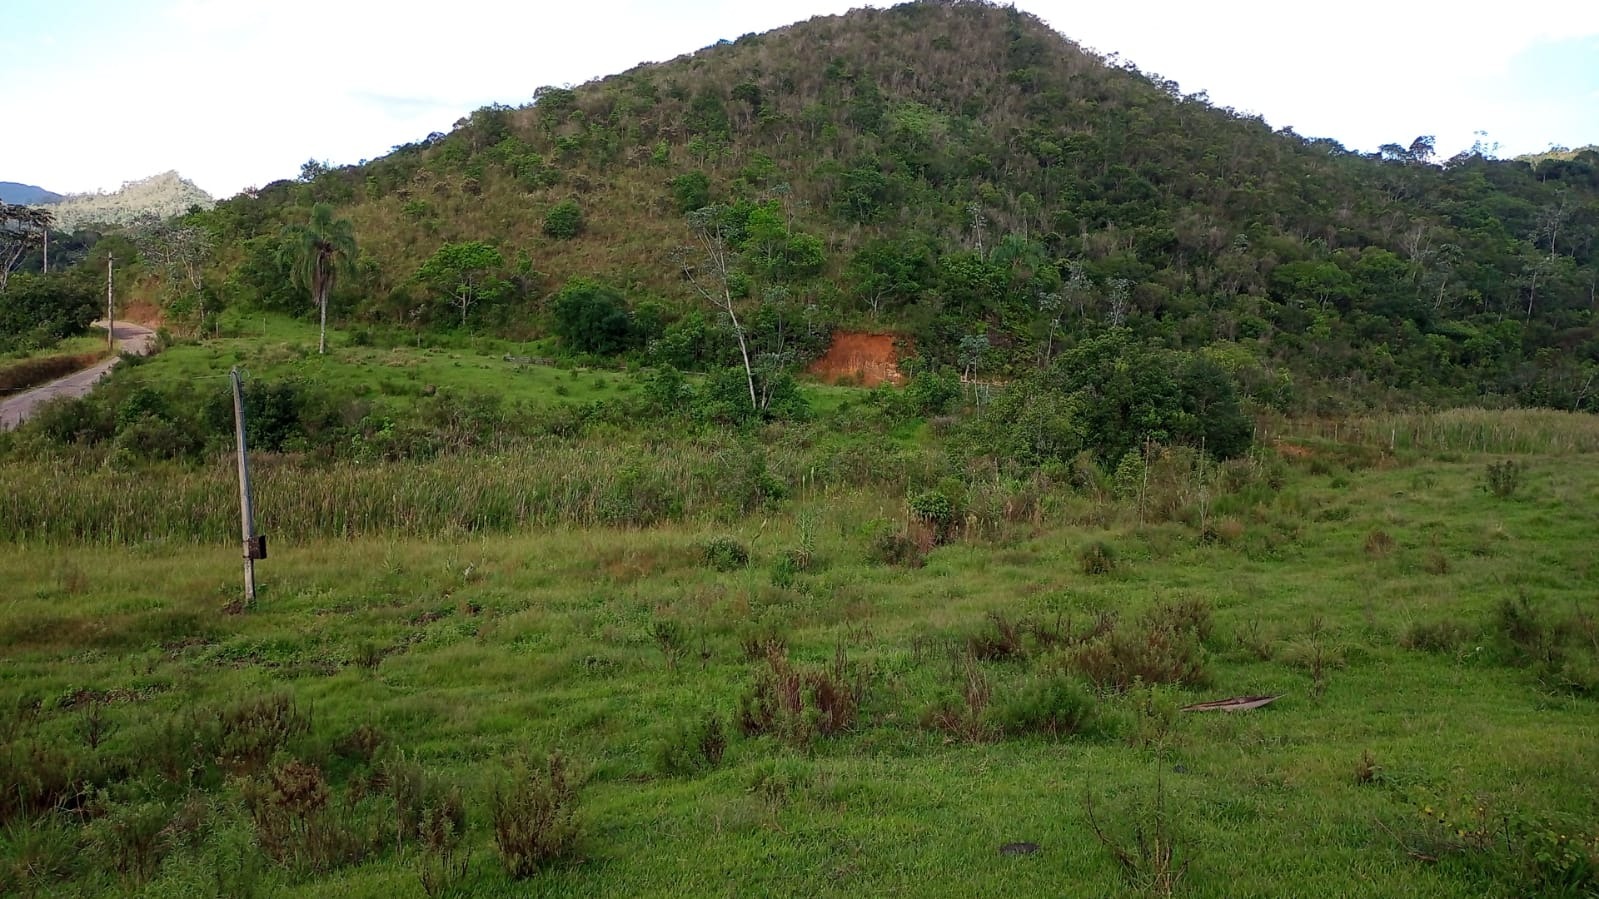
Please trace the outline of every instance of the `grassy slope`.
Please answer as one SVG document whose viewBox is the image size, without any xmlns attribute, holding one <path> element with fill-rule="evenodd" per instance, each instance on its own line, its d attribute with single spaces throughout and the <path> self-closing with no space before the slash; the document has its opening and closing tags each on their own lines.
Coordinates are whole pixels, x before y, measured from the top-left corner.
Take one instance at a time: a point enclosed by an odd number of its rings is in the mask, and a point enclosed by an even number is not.
<svg viewBox="0 0 1599 899">
<path fill-rule="evenodd" d="M 766 565 L 797 538 L 793 519 L 774 520 L 758 543 L 752 572 L 710 573 L 697 560 L 702 531 L 682 525 L 641 532 L 566 530 L 451 543 L 280 540 L 260 570 L 265 589 L 258 612 L 237 617 L 217 613 L 237 588 L 236 550 L 0 550 L 5 693 L 56 697 L 76 688 L 157 687 L 147 700 L 110 708 L 120 726 L 101 752 L 125 752 L 167 713 L 282 689 L 315 708 L 315 742 L 324 746 L 362 722 L 378 725 L 426 765 L 466 785 L 471 806 L 472 888 L 479 895 L 673 895 L 721 893 L 788 895 L 1115 895 L 1124 884 L 1083 818 L 1085 792 L 1119 828 L 1161 778 L 1190 867 L 1185 894 L 1212 896 L 1354 895 L 1473 896 L 1499 892 L 1453 859 L 1433 867 L 1411 862 L 1373 821 L 1413 822 L 1418 803 L 1486 794 L 1517 808 L 1593 817 L 1599 812 L 1598 722 L 1592 702 L 1544 696 L 1525 672 L 1496 666 L 1470 643 L 1454 656 L 1401 650 L 1397 638 L 1411 622 L 1455 619 L 1477 628 L 1500 598 L 1522 591 L 1559 609 L 1595 603 L 1592 535 L 1599 518 L 1599 459 L 1535 459 L 1524 497 L 1502 502 L 1479 490 L 1480 459 L 1329 476 L 1300 475 L 1228 545 L 1202 546 L 1176 526 L 1057 524 L 986 545 L 945 547 L 916 572 L 864 564 L 855 534 L 861 520 L 896 509 L 891 498 L 807 498 L 794 509 L 814 519 L 822 569 L 788 591 L 767 585 Z M 1138 607 L 1182 596 L 1204 598 L 1216 608 L 1211 687 L 1183 699 L 1284 691 L 1278 705 L 1249 715 L 1183 717 L 1166 745 L 1135 747 L 1118 738 L 965 746 L 917 729 L 917 714 L 948 679 L 949 659 L 927 639 L 972 633 L 990 610 L 1017 616 Z M 654 776 L 649 749 L 673 719 L 732 708 L 752 669 L 737 650 L 736 631 L 757 619 L 787 628 L 797 658 L 823 661 L 839 640 L 872 672 L 865 726 L 806 755 L 764 740 L 735 740 L 721 769 L 696 779 Z M 564 747 L 587 770 L 585 861 L 512 886 L 493 861 L 485 795 L 512 755 L 553 746 Z M 316 882 L 316 891 L 356 896 L 421 895 L 410 861 L 392 855 Z M 650 621 L 666 616 L 704 637 L 710 660 L 668 672 L 649 636 Z M 173 855 L 146 893 L 168 895 L 210 888 L 203 851 Z M 1313 641 L 1346 659 L 1318 699 L 1304 670 L 1282 662 Z M 1114 540 L 1125 564 L 1108 578 L 1079 574 L 1075 549 L 1094 534 Z M 1383 767 L 1379 785 L 1356 785 L 1353 770 L 1368 749 Z M 1234 638 L 1255 629 L 1274 647 L 1272 662 L 1240 649 Z M 395 650 L 370 672 L 351 663 L 363 642 Z M 51 713 L 40 733 L 71 742 L 74 713 Z M 1396 537 L 1396 550 L 1374 558 L 1362 546 L 1377 528 Z M 1002 857 L 995 849 L 1014 839 L 1041 843 L 1038 856 Z M 272 872 L 268 894 L 295 895 L 313 887 Z M 1020 674 L 1019 662 L 987 665 L 1000 691 Z M 1425 571 L 1432 553 L 1448 560 L 1447 574 Z M 787 782 L 776 799 L 755 785 Z"/>
</svg>

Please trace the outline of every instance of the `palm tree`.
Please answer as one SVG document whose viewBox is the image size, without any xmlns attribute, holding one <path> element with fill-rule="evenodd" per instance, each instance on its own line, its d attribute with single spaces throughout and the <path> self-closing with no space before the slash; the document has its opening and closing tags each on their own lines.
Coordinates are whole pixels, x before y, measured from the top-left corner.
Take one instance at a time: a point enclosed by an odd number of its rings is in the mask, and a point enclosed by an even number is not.
<svg viewBox="0 0 1599 899">
<path fill-rule="evenodd" d="M 325 353 L 328 298 L 339 275 L 352 273 L 357 248 L 352 226 L 348 219 L 334 220 L 332 206 L 321 203 L 314 205 L 308 225 L 289 225 L 283 229 L 284 241 L 280 257 L 289 264 L 295 281 L 311 293 L 320 311 L 319 355 Z"/>
</svg>

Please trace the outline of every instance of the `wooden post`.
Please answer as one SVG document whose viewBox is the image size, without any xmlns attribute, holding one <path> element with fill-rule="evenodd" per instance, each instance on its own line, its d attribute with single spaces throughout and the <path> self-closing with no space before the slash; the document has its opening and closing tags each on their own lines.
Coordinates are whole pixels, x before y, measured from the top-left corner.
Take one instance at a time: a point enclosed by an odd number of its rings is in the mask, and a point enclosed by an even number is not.
<svg viewBox="0 0 1599 899">
<path fill-rule="evenodd" d="M 246 434 L 241 382 L 238 369 L 234 367 L 231 372 L 236 438 L 237 463 L 239 480 L 245 602 L 246 606 L 253 605 L 256 597 L 256 589 L 253 564 L 256 553 L 253 526 L 253 512 L 247 453 Z"/>
<path fill-rule="evenodd" d="M 107 313 L 108 347 L 110 351 L 115 352 L 114 322 L 113 285 L 112 275 L 113 271 L 113 256 L 107 255 L 107 284 L 106 291 Z"/>
</svg>

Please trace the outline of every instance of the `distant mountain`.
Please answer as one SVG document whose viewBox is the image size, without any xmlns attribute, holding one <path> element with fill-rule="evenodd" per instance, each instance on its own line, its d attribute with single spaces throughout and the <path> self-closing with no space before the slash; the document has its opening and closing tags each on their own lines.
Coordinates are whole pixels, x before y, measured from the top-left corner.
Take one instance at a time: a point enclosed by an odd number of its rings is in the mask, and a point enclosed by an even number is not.
<svg viewBox="0 0 1599 899">
<path fill-rule="evenodd" d="M 164 217 L 185 213 L 192 205 L 210 210 L 215 204 L 215 198 L 173 170 L 139 180 L 124 183 L 120 189 L 111 193 L 73 194 L 58 198 L 52 207 L 57 229 L 71 232 L 87 224 L 125 224 L 144 214 L 151 213 Z"/>
<path fill-rule="evenodd" d="M 63 199 L 63 195 L 47 190 L 37 186 L 6 181 L 0 181 L 0 202 L 24 205 L 34 205 L 51 204 Z"/>
</svg>

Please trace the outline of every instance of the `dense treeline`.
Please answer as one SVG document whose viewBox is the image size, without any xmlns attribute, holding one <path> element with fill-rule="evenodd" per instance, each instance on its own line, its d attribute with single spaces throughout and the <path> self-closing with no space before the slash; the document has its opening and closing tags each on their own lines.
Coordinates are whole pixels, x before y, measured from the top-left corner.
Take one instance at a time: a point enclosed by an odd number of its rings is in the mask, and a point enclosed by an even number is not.
<svg viewBox="0 0 1599 899">
<path fill-rule="evenodd" d="M 355 273 L 335 290 L 334 314 L 392 326 L 485 328 L 522 338 L 557 333 L 581 353 L 674 354 L 723 322 L 690 291 L 685 275 L 704 271 L 683 216 L 708 205 L 718 210 L 721 238 L 736 260 L 725 285 L 748 315 L 783 323 L 773 334 L 823 334 L 834 325 L 888 327 L 905 333 L 927 364 L 956 366 L 975 379 L 1017 379 L 1049 368 L 1054 355 L 1108 328 L 1125 327 L 1148 347 L 1203 352 L 1260 404 L 1331 411 L 1339 401 L 1503 399 L 1565 408 L 1598 409 L 1599 342 L 1592 327 L 1599 273 L 1599 152 L 1530 162 L 1495 160 L 1480 149 L 1440 161 L 1426 136 L 1365 155 L 1221 108 L 1165 79 L 1083 51 L 1028 14 L 979 2 L 922 2 L 813 20 L 574 88 L 541 88 L 524 107 L 487 106 L 440 133 L 359 166 L 306 165 L 298 182 L 278 182 L 185 217 L 212 237 L 209 300 L 308 313 L 311 300 L 290 279 L 280 232 L 322 201 L 352 219 L 362 249 Z M 494 251 L 470 297 L 433 277 L 445 256 L 477 241 Z M 792 365 L 820 343 L 757 343 L 755 353 Z M 613 308 L 573 309 L 570 283 Z M 719 348 L 707 359 L 651 358 L 699 368 L 728 362 Z"/>
</svg>

